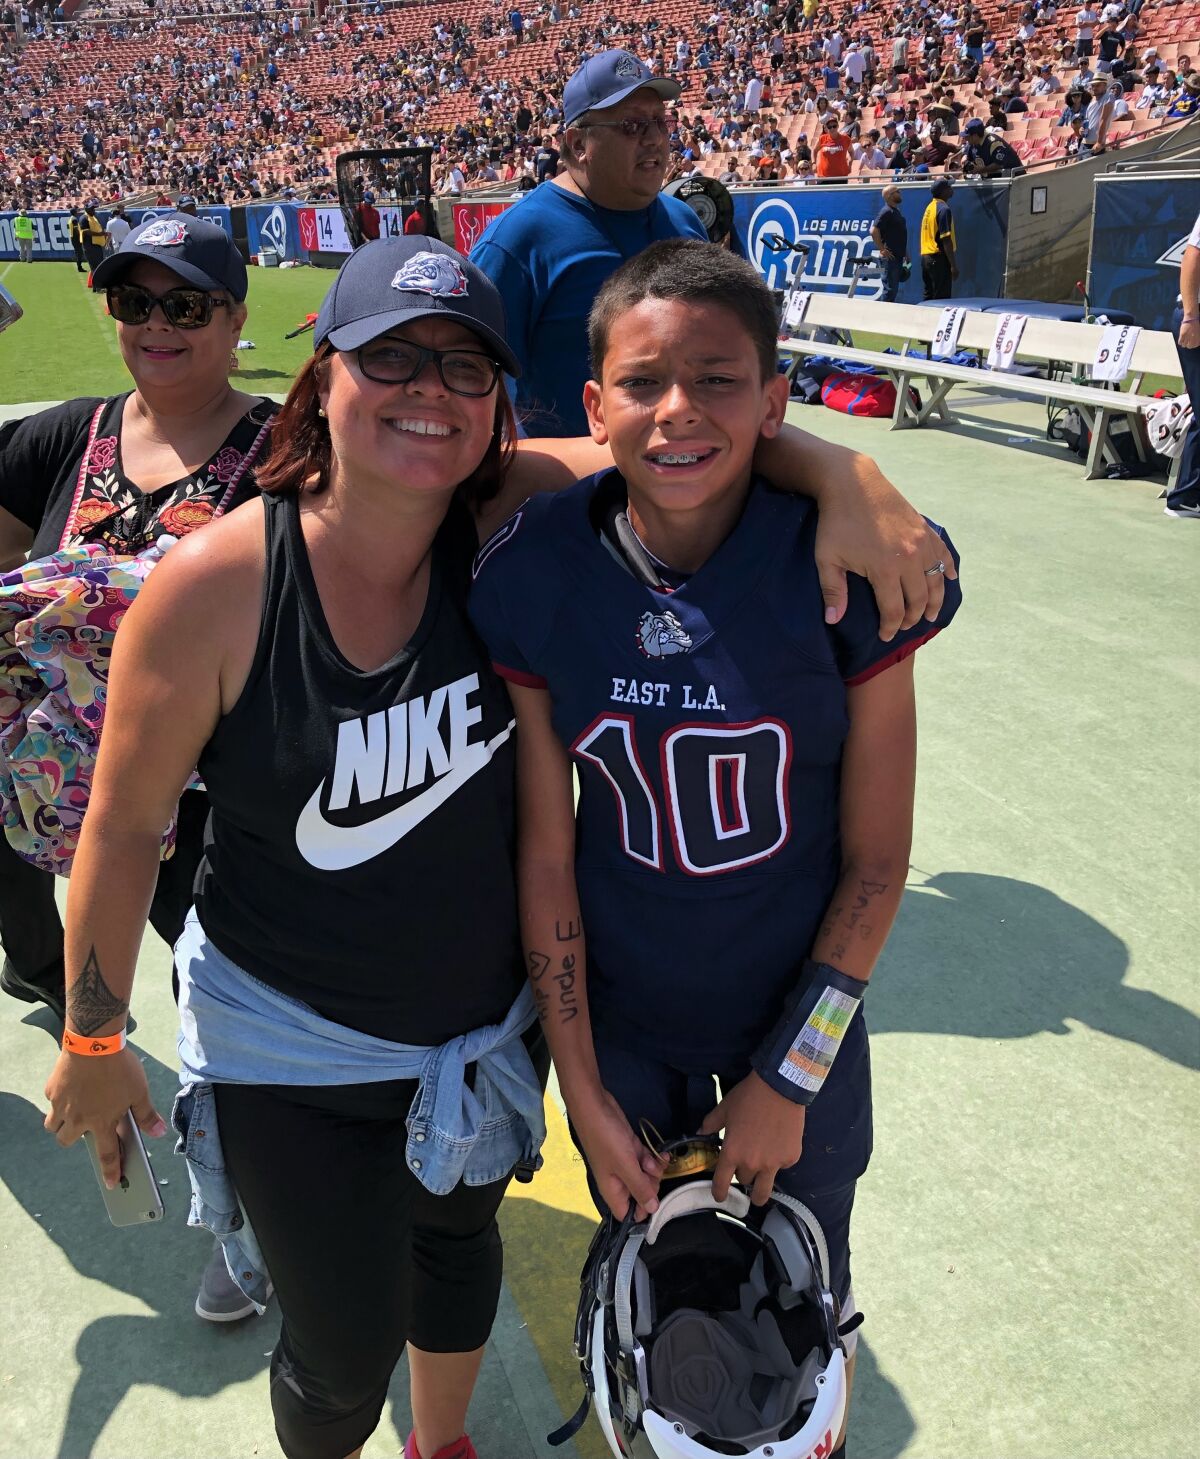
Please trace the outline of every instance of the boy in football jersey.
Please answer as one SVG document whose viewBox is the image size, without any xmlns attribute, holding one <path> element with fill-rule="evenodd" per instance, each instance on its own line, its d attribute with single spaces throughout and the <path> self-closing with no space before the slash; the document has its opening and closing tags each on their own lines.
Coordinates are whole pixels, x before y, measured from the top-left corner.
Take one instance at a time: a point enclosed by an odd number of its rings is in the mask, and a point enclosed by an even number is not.
<svg viewBox="0 0 1200 1459">
<path fill-rule="evenodd" d="M 587 1160 L 593 1193 L 617 1215 L 654 1210 L 661 1166 L 637 1132 L 646 1120 L 665 1137 L 725 1131 L 713 1192 L 722 1200 L 735 1176 L 761 1205 L 775 1186 L 804 1201 L 824 1226 L 842 1319 L 850 1317 L 849 1212 L 871 1149 L 869 1056 L 860 1003 L 904 891 L 916 764 L 912 651 L 951 620 L 960 596 L 951 581 L 940 616 L 882 643 L 869 585 L 852 577 L 849 608 L 839 625 L 826 625 L 812 548 L 816 514 L 806 500 L 777 493 L 751 470 L 755 442 L 780 430 L 789 392 L 777 370 L 773 299 L 752 268 L 716 245 L 675 239 L 654 245 L 621 267 L 600 290 L 589 321 L 593 376 L 584 395 L 593 439 L 610 447 L 616 465 L 552 498 L 533 498 L 480 550 L 471 610 L 497 669 L 509 682 L 518 722 L 519 871 L 524 941 L 531 980 L 575 1136 Z M 578 822 L 572 795 L 571 761 L 581 777 Z"/>
</svg>

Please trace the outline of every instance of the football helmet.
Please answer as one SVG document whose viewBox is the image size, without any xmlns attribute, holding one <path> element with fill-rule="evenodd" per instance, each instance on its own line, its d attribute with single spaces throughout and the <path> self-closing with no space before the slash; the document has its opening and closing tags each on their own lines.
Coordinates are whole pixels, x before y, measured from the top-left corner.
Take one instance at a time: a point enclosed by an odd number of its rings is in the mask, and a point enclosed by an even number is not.
<svg viewBox="0 0 1200 1459">
<path fill-rule="evenodd" d="M 715 1200 L 709 1171 L 697 1178 L 665 1183 L 657 1211 L 644 1222 L 607 1216 L 595 1233 L 584 1267 L 574 1343 L 587 1393 L 577 1414 L 549 1439 L 559 1444 L 579 1429 L 592 1400 L 609 1448 L 618 1459 L 710 1459 L 719 1455 L 742 1455 L 749 1459 L 825 1459 L 837 1443 L 846 1410 L 846 1352 L 840 1337 L 838 1302 L 829 1289 L 827 1245 L 819 1224 L 805 1205 L 777 1190 L 765 1206 L 755 1208 L 744 1190 L 733 1184 L 724 1202 Z"/>
</svg>

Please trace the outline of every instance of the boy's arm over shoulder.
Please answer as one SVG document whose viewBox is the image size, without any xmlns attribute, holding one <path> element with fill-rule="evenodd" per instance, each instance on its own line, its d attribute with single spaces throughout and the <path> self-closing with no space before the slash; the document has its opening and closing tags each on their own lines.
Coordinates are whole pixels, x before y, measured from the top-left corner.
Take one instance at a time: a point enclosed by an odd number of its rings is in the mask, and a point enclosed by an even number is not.
<svg viewBox="0 0 1200 1459">
<path fill-rule="evenodd" d="M 962 601 L 961 585 L 957 579 L 946 579 L 941 607 L 934 621 L 920 619 L 910 627 L 901 629 L 889 642 L 879 639 L 879 609 L 870 585 L 863 577 L 848 574 L 848 609 L 840 622 L 827 628 L 841 675 L 848 687 L 861 684 L 912 654 L 951 622 Z M 958 570 L 959 555 L 948 535 L 937 523 L 929 522 L 945 546 L 941 562 Z"/>
<path fill-rule="evenodd" d="M 546 688 L 546 680 L 541 668 L 541 652 L 553 629 L 557 604 L 563 591 L 556 540 L 562 533 L 561 497 L 538 495 L 528 498 L 481 546 L 473 564 L 469 612 L 476 629 L 485 642 L 497 673 L 511 682 L 525 687 Z"/>
</svg>

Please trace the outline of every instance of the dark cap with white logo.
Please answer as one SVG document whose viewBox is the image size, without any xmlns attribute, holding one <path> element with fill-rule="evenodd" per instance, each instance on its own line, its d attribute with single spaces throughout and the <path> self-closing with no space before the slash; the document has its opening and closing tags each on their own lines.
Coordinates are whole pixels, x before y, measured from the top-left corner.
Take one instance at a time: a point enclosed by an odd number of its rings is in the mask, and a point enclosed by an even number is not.
<svg viewBox="0 0 1200 1459">
<path fill-rule="evenodd" d="M 192 286 L 211 291 L 225 290 L 238 302 L 245 301 L 248 289 L 247 270 L 239 252 L 229 236 L 215 223 L 186 214 L 173 213 L 148 217 L 128 234 L 116 252 L 102 261 L 92 273 L 93 288 L 102 290 L 117 282 L 140 259 L 149 259 L 162 264 Z"/>
<path fill-rule="evenodd" d="M 676 100 L 681 93 L 681 86 L 675 81 L 655 75 L 646 64 L 626 50 L 615 49 L 600 53 L 584 62 L 568 80 L 563 91 L 563 119 L 565 127 L 573 125 L 587 112 L 602 110 L 616 105 L 642 87 L 652 89 L 665 101 Z"/>
<path fill-rule="evenodd" d="M 354 350 L 392 329 L 423 318 L 444 318 L 458 322 L 477 334 L 510 375 L 520 376 L 520 364 L 507 343 L 503 303 L 499 292 L 488 277 L 453 248 L 426 236 L 378 239 L 362 245 L 343 264 L 322 305 L 314 329 L 314 349 L 327 340 L 337 350 Z"/>
</svg>

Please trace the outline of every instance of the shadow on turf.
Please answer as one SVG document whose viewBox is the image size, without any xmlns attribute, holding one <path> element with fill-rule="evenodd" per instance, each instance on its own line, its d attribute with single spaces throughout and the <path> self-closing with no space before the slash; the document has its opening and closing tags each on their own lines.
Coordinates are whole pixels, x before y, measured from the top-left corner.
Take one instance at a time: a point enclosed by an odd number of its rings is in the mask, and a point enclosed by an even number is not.
<svg viewBox="0 0 1200 1459">
<path fill-rule="evenodd" d="M 1014 879 L 963 872 L 947 872 L 910 886 L 885 953 L 885 974 L 872 986 L 869 1005 L 873 1033 L 900 1031 L 994 1038 L 1020 1038 L 1043 1032 L 1069 1034 L 1068 1019 L 1133 1043 L 1188 1069 L 1200 1069 L 1200 1020 L 1192 1012 L 1153 992 L 1123 984 L 1130 960 L 1127 945 L 1104 925 L 1042 887 Z"/>
<path fill-rule="evenodd" d="M 266 368 L 248 369 L 240 367 L 235 376 L 230 379 L 234 385 L 247 380 L 267 379 L 284 380 L 290 384 L 293 378 L 293 374 L 288 372 Z"/>
<path fill-rule="evenodd" d="M 36 1219 L 80 1275 L 124 1293 L 149 1309 L 148 1315 L 112 1314 L 97 1317 L 81 1329 L 74 1349 L 78 1368 L 59 1442 L 58 1459 L 86 1459 L 131 1387 L 151 1384 L 186 1398 L 209 1398 L 229 1385 L 243 1382 L 265 1368 L 277 1335 L 277 1315 L 224 1325 L 205 1323 L 192 1310 L 198 1281 L 211 1248 L 206 1234 L 185 1227 L 189 1183 L 182 1159 L 173 1157 L 171 1136 L 148 1143 L 157 1176 L 170 1182 L 162 1191 L 167 1218 L 157 1227 L 114 1228 L 108 1223 L 84 1145 L 61 1151 L 43 1128 L 43 1112 L 19 1096 L 0 1091 L 0 1178 L 30 1217 Z M 160 1111 L 168 1110 L 178 1083 L 174 1072 L 147 1055 L 145 1065 L 153 1096 Z M 22 1021 L 54 1035 L 54 1019 L 44 1011 Z M 66 1290 L 61 1297 L 67 1325 L 78 1294 Z M 48 1045 L 47 1074 L 54 1054 Z"/>
</svg>

